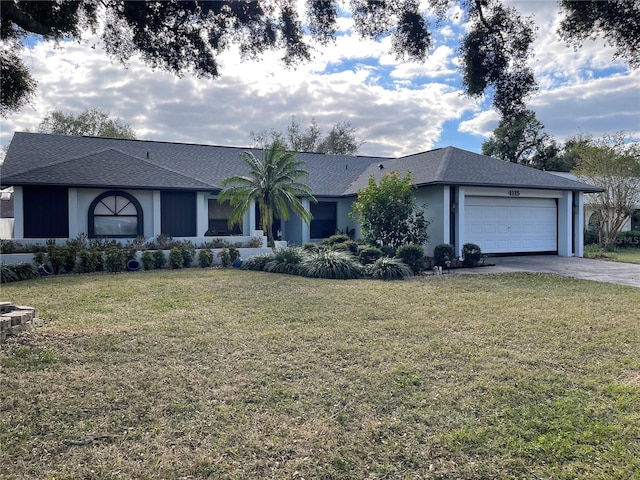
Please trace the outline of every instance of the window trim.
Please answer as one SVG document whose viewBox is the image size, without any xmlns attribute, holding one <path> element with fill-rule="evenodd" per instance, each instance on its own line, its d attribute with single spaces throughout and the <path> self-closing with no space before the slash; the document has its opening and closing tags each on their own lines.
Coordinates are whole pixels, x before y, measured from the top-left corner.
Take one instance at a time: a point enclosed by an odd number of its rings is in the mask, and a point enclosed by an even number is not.
<svg viewBox="0 0 640 480">
<path fill-rule="evenodd" d="M 90 205 L 88 213 L 88 237 L 91 238 L 103 237 L 103 236 L 95 234 L 95 208 L 102 200 L 108 197 L 115 196 L 123 197 L 130 201 L 136 209 L 137 215 L 137 231 L 135 236 L 129 235 L 105 235 L 104 237 L 113 238 L 133 238 L 143 236 L 144 234 L 143 211 L 140 203 L 135 197 L 127 192 L 119 190 L 111 190 L 102 193 L 94 199 Z M 102 217 L 106 215 L 97 215 L 97 217 Z M 131 217 L 131 215 L 126 215 L 127 217 Z M 115 217 L 118 215 L 112 215 Z"/>
</svg>

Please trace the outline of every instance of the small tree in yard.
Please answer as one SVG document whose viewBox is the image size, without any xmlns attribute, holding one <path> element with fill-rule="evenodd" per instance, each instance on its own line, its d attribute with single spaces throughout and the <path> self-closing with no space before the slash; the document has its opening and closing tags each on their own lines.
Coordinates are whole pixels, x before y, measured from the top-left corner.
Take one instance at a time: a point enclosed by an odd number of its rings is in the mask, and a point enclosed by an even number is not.
<svg viewBox="0 0 640 480">
<path fill-rule="evenodd" d="M 384 175 L 378 184 L 374 177 L 370 177 L 368 186 L 358 192 L 358 197 L 349 216 L 360 223 L 364 239 L 375 245 L 391 247 L 395 249 L 406 244 L 413 244 L 422 245 L 428 240 L 427 229 L 430 222 L 425 219 L 423 209 L 417 206 L 413 194 L 414 188 L 411 183 L 411 174 L 407 173 L 403 178 L 394 171 Z"/>
<path fill-rule="evenodd" d="M 593 195 L 594 200 L 591 206 L 598 219 L 598 234 L 600 246 L 606 249 L 612 249 L 616 244 L 617 235 L 634 211 L 635 205 L 640 198 L 640 149 L 637 144 L 626 142 L 624 135 L 620 133 L 613 136 L 606 136 L 600 140 L 587 143 L 574 147 L 578 156 L 576 173 L 578 178 L 603 189 L 604 191 Z"/>
<path fill-rule="evenodd" d="M 263 154 L 259 159 L 250 152 L 245 152 L 240 155 L 240 159 L 245 163 L 249 170 L 248 175 L 238 175 L 227 178 L 222 181 L 223 188 L 217 201 L 222 202 L 228 200 L 234 208 L 229 219 L 229 225 L 241 224 L 245 214 L 253 205 L 253 201 L 259 205 L 261 225 L 267 234 L 268 240 L 272 245 L 273 239 L 272 227 L 274 218 L 289 220 L 290 209 L 301 218 L 308 225 L 311 220 L 311 214 L 304 206 L 300 198 L 306 197 L 315 202 L 316 198 L 312 195 L 311 188 L 302 181 L 308 177 L 308 172 L 303 170 L 304 162 L 296 159 L 296 153 L 285 149 L 283 144 L 277 141 L 263 149 Z"/>
</svg>

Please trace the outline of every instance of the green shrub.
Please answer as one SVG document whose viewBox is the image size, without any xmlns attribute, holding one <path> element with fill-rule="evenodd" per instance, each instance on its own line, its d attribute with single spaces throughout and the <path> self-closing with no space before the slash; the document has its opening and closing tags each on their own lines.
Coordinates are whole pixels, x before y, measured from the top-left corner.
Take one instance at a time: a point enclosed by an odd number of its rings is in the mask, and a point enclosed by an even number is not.
<svg viewBox="0 0 640 480">
<path fill-rule="evenodd" d="M 234 261 L 240 258 L 240 254 L 239 250 L 236 246 L 232 245 L 230 245 L 228 249 L 232 265 Z"/>
<path fill-rule="evenodd" d="M 107 248 L 112 247 L 118 247 L 119 245 L 118 241 L 114 239 L 95 238 L 88 240 L 88 244 L 89 249 L 96 249 L 104 252 Z"/>
<path fill-rule="evenodd" d="M 90 251 L 92 256 L 93 256 L 95 263 L 96 267 L 94 271 L 101 272 L 105 270 L 105 265 L 104 252 L 100 250 L 93 248 Z"/>
<path fill-rule="evenodd" d="M 344 279 L 354 279 L 363 277 L 364 273 L 364 268 L 358 262 L 354 256 L 347 252 L 334 250 L 321 250 L 315 253 L 305 256 L 300 264 L 299 274 L 303 276 L 315 278 Z"/>
<path fill-rule="evenodd" d="M 46 259 L 46 255 L 45 252 L 37 252 L 34 254 L 33 263 L 38 266 L 44 264 Z"/>
<path fill-rule="evenodd" d="M 266 264 L 274 258 L 274 254 L 260 254 L 248 258 L 244 260 L 240 268 L 245 270 L 260 271 L 264 271 Z"/>
<path fill-rule="evenodd" d="M 153 253 L 153 267 L 157 269 L 161 269 L 164 268 L 167 260 L 163 250 L 155 250 Z"/>
<path fill-rule="evenodd" d="M 349 216 L 354 220 L 360 223 L 360 229 L 365 240 L 373 245 L 387 245 L 397 248 L 405 244 L 424 244 L 428 239 L 427 229 L 430 223 L 424 216 L 425 206 L 417 205 L 413 190 L 417 188 L 413 184 L 411 174 L 407 172 L 402 178 L 395 170 L 384 174 L 378 183 L 373 175 L 370 176 L 367 187 L 360 189 Z"/>
<path fill-rule="evenodd" d="M 280 273 L 294 275 L 298 273 L 301 262 L 304 256 L 302 249 L 297 247 L 289 247 L 285 248 L 279 249 L 274 252 L 273 257 L 265 266 L 265 271 L 276 273 Z"/>
<path fill-rule="evenodd" d="M 434 262 L 436 266 L 446 266 L 446 261 L 451 261 L 455 258 L 454 247 L 449 244 L 438 244 L 434 249 Z"/>
<path fill-rule="evenodd" d="M 213 254 L 212 250 L 208 249 L 201 249 L 198 254 L 198 263 L 200 267 L 205 268 L 211 267 L 213 263 Z"/>
<path fill-rule="evenodd" d="M 232 262 L 230 253 L 228 248 L 224 248 L 216 255 L 221 259 L 221 263 L 223 267 L 227 267 L 231 266 Z"/>
<path fill-rule="evenodd" d="M 616 241 L 616 246 L 619 248 L 640 248 L 640 231 L 632 230 L 633 231 L 620 232 L 617 234 Z"/>
<path fill-rule="evenodd" d="M 246 247 L 249 248 L 261 248 L 263 244 L 263 242 L 262 238 L 258 237 L 252 237 L 248 242 L 247 240 Z"/>
<path fill-rule="evenodd" d="M 351 241 L 351 238 L 346 234 L 336 234 L 327 238 L 322 241 L 322 244 L 329 246 L 332 246 L 336 244 L 343 243 Z"/>
<path fill-rule="evenodd" d="M 473 266 L 477 265 L 480 261 L 482 257 L 482 253 L 480 248 L 477 244 L 471 243 L 465 243 L 462 248 L 463 263 L 467 266 Z"/>
<path fill-rule="evenodd" d="M 141 257 L 141 262 L 143 266 L 144 270 L 151 270 L 154 266 L 154 261 L 153 254 L 150 250 L 146 250 L 142 252 Z"/>
<path fill-rule="evenodd" d="M 105 254 L 105 266 L 108 271 L 114 273 L 124 271 L 126 267 L 127 257 L 127 252 L 122 248 L 118 246 L 111 246 L 106 249 Z"/>
<path fill-rule="evenodd" d="M 196 255 L 196 250 L 194 244 L 190 241 L 185 241 L 177 245 L 181 253 L 183 261 L 183 266 L 186 268 L 190 267 Z"/>
<path fill-rule="evenodd" d="M 170 249 L 169 255 L 169 260 L 168 258 L 170 268 L 175 269 L 180 269 L 184 267 L 183 248 L 177 246 Z"/>
<path fill-rule="evenodd" d="M 78 261 L 75 267 L 75 272 L 80 273 L 91 273 L 97 271 L 99 264 L 102 264 L 101 257 L 102 253 L 96 250 L 82 249 L 78 254 Z"/>
<path fill-rule="evenodd" d="M 3 254 L 10 254 L 15 253 L 16 249 L 15 245 L 13 241 L 9 240 L 0 239 L 0 253 Z"/>
<path fill-rule="evenodd" d="M 358 255 L 359 260 L 362 265 L 368 265 L 373 263 L 384 255 L 382 250 L 377 247 L 369 246 L 361 249 Z"/>
<path fill-rule="evenodd" d="M 396 248 L 389 245 L 382 245 L 378 247 L 382 250 L 384 256 L 390 257 L 395 257 L 396 252 Z"/>
<path fill-rule="evenodd" d="M 69 273 L 71 273 L 74 271 L 77 259 L 77 255 L 78 249 L 73 245 L 67 245 L 64 249 L 64 270 Z"/>
<path fill-rule="evenodd" d="M 358 245 L 355 241 L 349 240 L 349 241 L 338 243 L 333 244 L 330 248 L 331 250 L 348 252 L 356 256 L 358 252 Z"/>
<path fill-rule="evenodd" d="M 37 268 L 31 263 L 18 263 L 20 264 L 0 265 L 0 283 L 7 283 L 37 278 L 39 275 Z"/>
<path fill-rule="evenodd" d="M 149 241 L 146 245 L 147 248 L 153 250 L 155 249 L 160 250 L 169 250 L 179 245 L 180 243 L 179 241 L 175 241 L 172 237 L 164 234 L 160 234 L 153 240 Z"/>
<path fill-rule="evenodd" d="M 375 279 L 386 280 L 398 280 L 405 279 L 412 276 L 412 269 L 399 259 L 387 257 L 381 257 L 372 264 L 366 267 L 366 271 L 369 276 Z"/>
<path fill-rule="evenodd" d="M 201 248 L 211 249 L 215 249 L 226 248 L 230 245 L 228 241 L 218 238 L 216 238 L 208 242 L 204 242 L 201 246 Z"/>
<path fill-rule="evenodd" d="M 54 240 L 49 240 L 47 243 L 47 261 L 51 264 L 54 274 L 58 274 L 64 271 L 68 273 L 73 273 L 75 266 L 77 253 L 77 249 L 73 244 L 62 247 L 56 245 Z"/>
<path fill-rule="evenodd" d="M 89 244 L 87 235 L 81 232 L 76 238 L 67 240 L 66 245 L 73 247 L 78 251 L 83 250 L 88 250 L 88 244 Z"/>
<path fill-rule="evenodd" d="M 396 258 L 400 259 L 404 263 L 409 266 L 414 273 L 418 273 L 426 268 L 426 260 L 423 247 L 421 245 L 411 244 L 406 244 L 397 249 L 396 254 Z"/>
<path fill-rule="evenodd" d="M 590 228 L 584 231 L 584 245 L 597 245 L 599 242 L 599 236 L 598 231 L 599 230 Z"/>
<path fill-rule="evenodd" d="M 345 226 L 344 230 L 339 230 L 335 233 L 340 234 L 344 234 L 348 236 L 351 240 L 354 240 L 356 231 L 355 228 L 350 228 L 349 226 Z"/>
</svg>

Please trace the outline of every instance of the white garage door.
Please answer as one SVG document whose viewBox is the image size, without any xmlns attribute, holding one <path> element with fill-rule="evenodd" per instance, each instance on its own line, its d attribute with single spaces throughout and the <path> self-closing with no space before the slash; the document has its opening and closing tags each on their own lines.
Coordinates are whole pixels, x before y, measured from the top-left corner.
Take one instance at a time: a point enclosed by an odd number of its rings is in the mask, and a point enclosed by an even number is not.
<svg viewBox="0 0 640 480">
<path fill-rule="evenodd" d="M 479 245 L 483 253 L 508 253 L 557 251 L 557 208 L 555 199 L 541 198 L 481 197 L 465 197 L 465 232 L 464 241 Z"/>
</svg>

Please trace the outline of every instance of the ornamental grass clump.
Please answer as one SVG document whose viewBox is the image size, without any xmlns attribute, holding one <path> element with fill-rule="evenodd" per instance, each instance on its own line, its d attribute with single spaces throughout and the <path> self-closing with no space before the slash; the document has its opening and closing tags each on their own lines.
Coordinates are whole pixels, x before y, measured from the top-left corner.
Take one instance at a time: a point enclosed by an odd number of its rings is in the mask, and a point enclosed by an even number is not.
<svg viewBox="0 0 640 480">
<path fill-rule="evenodd" d="M 397 258 L 385 257 L 381 257 L 372 264 L 367 267 L 367 272 L 370 277 L 374 279 L 385 280 L 400 280 L 405 279 L 413 275 L 411 268 Z"/>
<path fill-rule="evenodd" d="M 274 259 L 274 254 L 260 254 L 248 258 L 244 260 L 240 268 L 243 270 L 260 271 L 264 271 L 266 264 Z"/>
<path fill-rule="evenodd" d="M 299 271 L 300 265 L 304 257 L 304 254 L 301 248 L 297 247 L 289 247 L 285 248 L 279 249 L 274 252 L 273 257 L 265 266 L 265 271 L 273 273 L 280 273 L 292 275 L 297 275 Z"/>
<path fill-rule="evenodd" d="M 18 263 L 20 264 L 0 265 L 0 283 L 8 283 L 37 278 L 39 275 L 37 268 L 32 264 L 28 263 Z"/>
<path fill-rule="evenodd" d="M 306 277 L 336 279 L 355 279 L 364 277 L 364 268 L 357 260 L 354 256 L 347 252 L 334 250 L 321 250 L 316 253 L 305 256 L 300 265 L 299 274 Z"/>
</svg>

